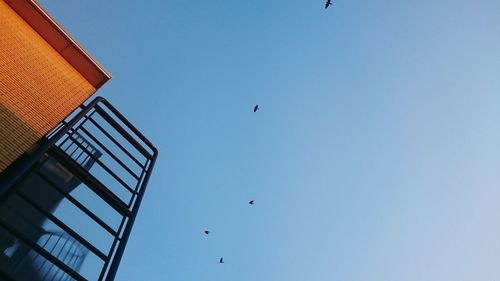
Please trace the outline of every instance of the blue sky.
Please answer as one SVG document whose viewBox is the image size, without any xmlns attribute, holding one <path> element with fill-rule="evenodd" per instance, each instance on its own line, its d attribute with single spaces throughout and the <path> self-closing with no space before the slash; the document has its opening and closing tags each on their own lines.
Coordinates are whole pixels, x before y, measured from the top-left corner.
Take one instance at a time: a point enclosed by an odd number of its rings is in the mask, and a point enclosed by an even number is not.
<svg viewBox="0 0 500 281">
<path fill-rule="evenodd" d="M 222 1 L 39 1 L 43 6 L 114 78 L 98 92 L 122 111 L 160 149 L 160 156 L 123 259 L 116 280 L 246 280 L 385 281 L 500 280 L 500 110 L 500 2 L 491 0 L 379 1 L 337 1 L 325 12 L 322 1 Z M 256 103 L 262 107 L 256 114 L 251 111 Z M 205 228 L 213 232 L 207 237 L 202 234 Z M 217 264 L 222 255 L 227 263 Z M 246 203 L 255 199 L 255 207 Z"/>
</svg>

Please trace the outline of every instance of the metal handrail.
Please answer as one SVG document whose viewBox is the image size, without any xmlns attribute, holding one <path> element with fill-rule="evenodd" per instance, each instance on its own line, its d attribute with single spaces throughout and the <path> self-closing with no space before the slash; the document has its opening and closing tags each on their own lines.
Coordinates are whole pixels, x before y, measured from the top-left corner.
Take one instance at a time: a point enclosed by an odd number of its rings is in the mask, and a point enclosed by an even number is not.
<svg viewBox="0 0 500 281">
<path fill-rule="evenodd" d="M 104 261 L 98 280 L 112 281 L 115 277 L 148 183 L 150 176 L 158 155 L 158 151 L 151 142 L 144 137 L 127 119 L 106 100 L 101 97 L 97 97 L 86 105 L 80 107 L 78 112 L 71 114 L 71 118 L 62 122 L 44 138 L 39 142 L 39 146 L 17 165 L 15 171 L 6 178 L 0 180 L 0 203 L 12 193 L 16 194 L 63 230 L 60 234 L 83 247 L 89 254 L 89 250 Z M 101 252 L 76 232 L 55 216 L 37 204 L 29 195 L 13 188 L 17 182 L 30 172 L 45 155 L 51 155 L 73 173 L 75 178 L 84 183 L 107 203 L 122 215 L 120 226 L 116 229 L 108 227 L 99 217 L 64 190 L 52 183 L 54 189 L 70 200 L 76 206 L 114 236 L 114 240 L 108 253 Z M 122 168 L 133 176 L 135 188 L 126 188 L 131 195 L 130 202 L 128 206 L 104 184 L 98 180 L 90 169 L 95 162 L 120 183 L 124 183 L 120 176 L 106 166 L 109 162 L 104 163 L 103 158 L 115 160 Z M 96 124 L 93 115 L 98 115 L 108 126 L 100 126 L 96 129 L 103 131 L 104 127 L 109 128 L 120 136 L 120 141 L 126 140 L 124 147 L 104 129 L 104 135 L 120 149 L 125 150 L 125 154 L 137 163 L 137 159 L 125 147 L 133 148 L 137 150 L 134 155 L 145 158 L 144 164 L 139 165 L 140 177 L 135 173 L 105 146 L 101 139 L 95 138 L 84 126 Z M 76 278 L 77 274 L 74 268 L 69 267 L 58 260 L 56 256 L 51 257 L 54 253 L 48 252 L 38 244 L 23 238 L 23 234 L 0 221 L 0 225 L 17 237 L 40 256 L 51 262 L 62 271 Z M 103 152 L 111 157 L 101 158 Z M 62 148 L 66 141 L 70 142 L 67 147 Z M 50 232 L 54 236 L 56 232 Z"/>
</svg>

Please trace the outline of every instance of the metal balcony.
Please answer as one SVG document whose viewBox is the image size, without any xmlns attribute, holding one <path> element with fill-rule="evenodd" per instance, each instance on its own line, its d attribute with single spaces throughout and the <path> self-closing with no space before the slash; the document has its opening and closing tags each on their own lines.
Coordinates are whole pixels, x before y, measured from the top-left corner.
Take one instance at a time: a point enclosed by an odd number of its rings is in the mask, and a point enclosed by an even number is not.
<svg viewBox="0 0 500 281">
<path fill-rule="evenodd" d="M 38 147 L 25 155 L 0 175 L 0 281 L 7 280 L 103 280 L 110 281 L 114 279 L 155 162 L 158 154 L 156 148 L 105 99 L 97 98 L 87 105 L 81 107 L 44 138 Z"/>
</svg>

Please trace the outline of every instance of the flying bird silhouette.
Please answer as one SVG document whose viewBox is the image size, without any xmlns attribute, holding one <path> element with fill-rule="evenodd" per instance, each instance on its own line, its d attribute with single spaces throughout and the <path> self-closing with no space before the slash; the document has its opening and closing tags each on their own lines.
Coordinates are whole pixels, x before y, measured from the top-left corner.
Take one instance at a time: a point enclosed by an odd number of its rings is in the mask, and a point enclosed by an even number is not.
<svg viewBox="0 0 500 281">
<path fill-rule="evenodd" d="M 221 257 L 219 263 L 222 263 L 220 264 L 224 263 L 223 257 Z"/>
<path fill-rule="evenodd" d="M 207 230 L 206 230 L 203 232 L 207 235 L 211 232 Z"/>
<path fill-rule="evenodd" d="M 254 200 L 252 200 L 250 201 L 249 202 L 250 205 L 254 205 Z"/>
<path fill-rule="evenodd" d="M 260 110 L 259 105 L 255 105 L 254 110 L 253 108 L 253 112 L 255 112 L 259 110 Z"/>
<path fill-rule="evenodd" d="M 325 5 L 325 9 L 327 9 L 331 4 L 332 6 L 332 0 L 327 0 L 326 4 Z"/>
</svg>

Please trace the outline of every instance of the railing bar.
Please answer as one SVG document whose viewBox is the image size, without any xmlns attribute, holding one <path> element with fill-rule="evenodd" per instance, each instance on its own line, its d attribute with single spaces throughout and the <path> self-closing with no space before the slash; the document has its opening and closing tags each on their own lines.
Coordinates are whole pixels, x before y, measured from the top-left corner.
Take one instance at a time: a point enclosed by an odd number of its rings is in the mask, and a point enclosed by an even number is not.
<svg viewBox="0 0 500 281">
<path fill-rule="evenodd" d="M 53 154 L 56 159 L 65 163 L 65 164 L 72 172 L 76 173 L 76 176 L 81 180 L 101 198 L 107 203 L 111 206 L 122 215 L 129 217 L 131 214 L 130 210 L 126 207 L 128 205 L 124 202 L 97 179 L 92 175 L 86 171 L 79 165 L 75 164 L 74 160 L 68 157 L 65 153 L 58 149 L 52 149 Z"/>
<path fill-rule="evenodd" d="M 31 241 L 27 238 L 21 233 L 13 228 L 2 220 L 0 218 L 0 225 L 9 232 L 15 237 L 19 239 L 25 244 L 48 260 L 53 263 L 61 269 L 72 276 L 74 278 L 79 281 L 86 281 L 88 280 L 82 277 L 82 276 L 72 269 L 57 259 L 37 244 Z"/>
<path fill-rule="evenodd" d="M 138 165 L 142 168 L 144 168 L 143 164 L 138 160 L 126 149 L 112 136 L 93 119 L 92 118 L 88 120 L 93 124 L 105 135 L 116 145 L 126 154 Z"/>
<path fill-rule="evenodd" d="M 61 139 L 62 139 L 73 126 L 77 126 L 78 122 L 88 114 L 99 102 L 103 102 L 104 98 L 100 97 L 96 97 L 86 105 L 80 105 L 81 110 L 79 112 L 75 112 L 74 116 L 70 117 L 65 126 L 53 134 L 53 136 L 49 139 L 44 137 L 40 139 L 38 148 L 33 151 L 29 156 L 25 158 L 23 156 L 23 161 L 15 164 L 15 172 L 9 171 L 4 171 L 12 175 L 4 178 L 0 173 L 0 201 L 4 200 L 5 196 L 9 194 L 9 188 L 20 179 L 22 175 L 29 171 L 43 155 Z"/>
<path fill-rule="evenodd" d="M 46 211 L 42 208 L 35 202 L 28 197 L 22 192 L 18 190 L 17 194 L 23 199 L 48 218 L 59 227 L 70 235 L 76 240 L 80 243 L 84 245 L 97 256 L 103 260 L 107 260 L 105 259 L 109 258 L 98 249 L 65 224 L 53 215 Z"/>
<path fill-rule="evenodd" d="M 80 163 L 83 167 L 83 164 L 86 158 L 85 157 L 87 156 L 82 157 L 85 159 L 82 161 L 79 160 L 82 155 L 87 154 L 85 153 L 84 152 L 82 148 L 82 152 L 76 159 L 77 161 L 76 162 Z M 94 148 L 90 145 L 91 144 L 87 142 L 86 149 L 90 148 L 88 147 Z M 83 141 L 86 142 L 85 138 Z M 88 154 L 87 155 L 88 157 Z"/>
<path fill-rule="evenodd" d="M 157 149 L 153 146 L 150 146 L 154 154 L 152 155 L 151 160 L 148 171 L 143 181 L 135 203 L 132 209 L 132 214 L 128 220 L 120 239 L 120 243 L 117 248 L 114 254 L 107 277 L 106 276 L 106 281 L 114 281 L 118 267 L 123 256 L 124 251 L 131 232 L 146 189 L 148 183 L 158 155 Z"/>
<path fill-rule="evenodd" d="M 71 193 L 66 192 L 48 177 L 42 173 L 41 174 L 38 170 L 37 173 L 38 174 L 46 181 L 51 184 L 51 186 L 64 196 L 71 202 L 75 205 L 82 211 L 90 217 L 97 223 L 110 233 L 112 235 L 115 237 L 119 236 L 118 235 L 114 229 L 112 228 L 86 207 L 70 194 Z"/>
<path fill-rule="evenodd" d="M 134 190 L 130 187 L 108 167 L 103 163 L 98 158 L 93 155 L 89 154 L 90 157 L 104 169 L 114 178 L 124 187 L 129 191 L 129 192 L 134 193 Z M 85 148 L 81 147 L 81 149 L 84 149 L 88 154 L 88 152 Z M 81 146 L 82 145 L 77 143 L 77 145 Z M 71 136 L 68 138 L 72 138 Z"/>
<path fill-rule="evenodd" d="M 79 157 L 74 158 L 77 163 L 79 163 L 78 160 L 85 152 L 84 153 L 83 148 L 81 152 L 78 156 Z"/>
<path fill-rule="evenodd" d="M 78 243 L 72 243 L 71 247 L 70 248 L 71 251 L 68 251 L 68 253 L 65 257 L 64 260 L 65 262 L 66 258 L 69 254 L 70 253 L 76 253 L 84 246 L 80 244 L 76 245 L 74 245 Z M 79 269 L 79 268 L 74 266 L 73 260 L 74 258 L 76 262 L 78 259 L 79 255 L 73 254 L 71 254 L 70 257 L 69 262 L 68 260 L 67 264 L 76 271 L 80 270 Z M 63 273 L 62 278 L 63 276 L 65 280 L 68 278 L 72 278 L 68 275 Z M 74 252 L 72 251 L 73 247 L 75 249 Z"/>
<path fill-rule="evenodd" d="M 139 180 L 139 176 L 138 176 L 126 165 L 113 153 L 99 141 L 84 128 L 81 128 L 82 131 L 86 133 L 86 135 L 92 139 L 100 147 L 105 151 L 116 161 L 135 178 L 138 180 Z"/>
<path fill-rule="evenodd" d="M 104 262 L 103 268 L 98 279 L 98 281 L 102 281 L 107 270 L 110 262 L 112 260 L 113 254 L 115 250 L 117 244 L 121 239 L 117 237 L 113 242 L 110 249 L 108 253 L 108 257 L 109 255 L 110 259 Z M 120 234 L 122 230 L 124 225 L 127 218 L 123 216 L 118 229 L 118 233 Z"/>
<path fill-rule="evenodd" d="M 67 148 L 62 147 L 66 144 L 66 143 L 68 140 L 67 136 L 64 140 L 65 141 L 63 141 L 57 145 L 57 146 L 61 148 L 61 150 L 66 151 L 71 145 L 71 143 L 69 144 Z M 71 131 L 66 132 L 67 135 L 69 135 L 69 132 Z"/>
<path fill-rule="evenodd" d="M 63 127 L 69 123 L 65 120 L 63 120 L 58 124 L 57 129 L 53 129 L 47 136 L 48 139 L 50 139 Z M 93 115 L 96 111 L 94 110 L 95 111 L 89 111 L 85 112 L 83 116 L 82 115 L 81 120 L 84 120 L 79 124 L 75 123 L 74 125 L 77 125 L 76 129 L 77 128 L 83 125 L 87 119 Z M 80 110 L 77 115 L 81 113 L 87 107 L 94 103 L 92 102 L 87 106 L 83 105 L 83 104 L 79 106 Z M 73 112 L 76 112 L 76 108 L 75 111 Z M 74 119 L 75 117 L 71 118 Z M 89 109 L 91 110 L 93 108 Z"/>
<path fill-rule="evenodd" d="M 141 174 L 140 179 L 137 183 L 135 190 L 137 193 L 139 192 L 142 185 L 142 183 L 146 174 L 147 173 L 149 168 L 148 166 L 151 160 L 148 159 L 145 164 L 146 168 L 141 171 Z"/>
<path fill-rule="evenodd" d="M 26 260 L 27 259 L 29 258 L 29 255 L 26 254 L 16 266 L 13 272 L 16 274 Z M 39 255 L 41 254 L 37 253 L 36 254 L 33 258 L 32 256 L 32 262 L 34 262 Z M 44 244 L 42 248 L 45 248 L 49 240 L 49 238 Z"/>
<path fill-rule="evenodd" d="M 80 123 L 76 123 L 71 129 L 72 133 L 70 134 L 76 133 L 92 116 L 92 115 L 96 113 L 96 111 L 93 107 L 91 110 L 94 109 L 93 111 L 88 112 L 82 117 L 82 121 Z"/>
<path fill-rule="evenodd" d="M 55 243 L 50 250 L 50 251 L 47 249 L 49 253 L 53 256 L 54 256 L 52 252 L 55 249 L 61 238 L 60 236 Z M 45 259 L 44 260 L 38 268 L 37 271 L 41 273 L 43 268 L 48 261 L 49 260 Z M 58 257 L 56 256 L 55 256 L 56 258 Z M 34 261 L 36 260 L 35 258 Z"/>
<path fill-rule="evenodd" d="M 78 250 L 78 255 L 75 255 L 75 260 L 74 264 L 76 269 L 79 270 L 81 268 L 83 261 L 87 254 L 82 252 L 84 252 L 84 247 L 81 245 L 79 245 Z M 87 250 L 85 249 L 85 251 L 89 251 Z"/>
<path fill-rule="evenodd" d="M 45 273 L 43 275 L 42 280 L 45 280 L 45 277 L 50 271 L 54 266 L 51 262 L 50 264 L 49 262 L 48 267 L 46 270 L 40 270 L 39 272 L 40 276 L 44 271 Z M 47 261 L 46 259 L 44 262 L 44 268 L 46 263 L 45 262 L 46 261 Z"/>
<path fill-rule="evenodd" d="M 87 155 L 82 162 L 82 166 L 84 166 L 88 163 L 87 162 L 91 157 L 88 155 Z"/>
<path fill-rule="evenodd" d="M 77 259 L 79 258 L 75 255 L 73 255 L 70 259 L 68 263 L 70 263 L 70 265 L 73 269 L 74 268 L 74 264 L 72 263 L 73 259 Z M 66 279 L 71 277 L 69 275 L 65 275 L 61 276 L 64 277 L 64 280 L 68 280 Z"/>
<path fill-rule="evenodd" d="M 38 266 L 37 272 L 39 272 L 41 273 L 43 268 L 48 261 L 47 259 L 42 257 L 43 258 L 43 262 L 41 262 L 40 266 Z M 56 245 L 55 243 L 52 247 L 52 249 L 50 251 L 44 247 L 43 248 L 47 250 L 51 255 L 53 255 L 52 252 Z M 40 254 L 37 254 L 37 256 L 33 258 L 33 262 L 35 262 L 39 256 L 40 257 L 41 257 Z M 59 238 L 60 240 L 60 237 Z"/>
<path fill-rule="evenodd" d="M 71 250 L 72 249 L 74 245 L 73 246 L 74 242 L 72 240 L 69 248 L 66 252 L 65 256 L 63 257 L 62 261 L 67 264 L 66 260 L 68 256 L 69 254 L 70 256 Z M 63 250 L 66 245 L 67 244 L 65 244 L 61 250 Z M 71 264 L 69 264 L 67 265 L 71 267 Z M 69 240 L 65 241 L 68 242 L 68 241 Z"/>
<path fill-rule="evenodd" d="M 77 246 L 77 243 L 72 243 L 71 247 L 71 251 L 68 251 L 68 254 L 71 253 L 69 260 L 68 259 L 68 263 L 73 269 L 74 267 L 73 259 L 76 257 L 77 258 L 80 256 L 77 254 L 79 250 L 79 243 Z M 65 258 L 66 260 L 66 257 Z"/>
<path fill-rule="evenodd" d="M 97 149 L 87 141 L 87 143 L 86 150 L 87 148 L 90 152 L 91 150 L 92 155 L 96 150 L 97 152 Z M 83 128 L 84 127 L 80 128 L 83 129 Z M 89 148 L 90 146 L 90 150 Z"/>
<path fill-rule="evenodd" d="M 64 126 L 68 123 L 67 122 L 63 120 L 64 121 L 59 122 L 57 126 L 47 134 L 47 138 L 49 138 L 49 139 L 58 131 Z"/>
<path fill-rule="evenodd" d="M 60 259 L 59 256 L 61 253 L 64 247 L 68 241 L 69 240 L 65 240 L 65 241 L 58 254 L 54 256 L 59 259 Z M 45 277 L 50 271 L 54 266 L 55 265 L 51 264 L 48 269 L 46 273 L 44 275 L 42 279 L 43 280 L 45 280 Z M 55 243 L 53 248 L 50 253 L 52 254 L 52 252 L 57 246 L 59 242 L 62 237 L 63 236 L 59 236 L 59 238 L 57 242 Z M 64 260 L 61 261 L 64 263 Z"/>
<path fill-rule="evenodd" d="M 73 262 L 73 259 L 77 259 L 78 257 L 76 255 L 72 255 L 69 260 L 68 263 L 70 266 L 71 267 L 76 269 Z M 65 277 L 64 275 L 61 277 Z M 62 280 L 61 278 L 60 280 Z"/>
<path fill-rule="evenodd" d="M 77 151 L 79 147 L 76 145 L 75 144 L 75 149 L 70 153 L 68 153 L 68 155 L 73 156 L 73 154 Z"/>
<path fill-rule="evenodd" d="M 63 237 L 65 238 L 64 244 L 63 245 L 59 251 L 59 252 L 56 257 L 60 258 L 59 257 L 59 256 L 62 252 L 64 248 L 68 242 L 69 239 L 67 237 Z M 57 245 L 59 242 L 59 241 L 55 244 Z M 61 260 L 64 261 L 64 260 L 65 259 Z"/>
<path fill-rule="evenodd" d="M 71 276 L 66 274 L 64 281 L 68 280 L 71 281 Z M 61 281 L 63 281 L 62 279 Z"/>
<path fill-rule="evenodd" d="M 89 118 L 97 111 L 93 110 L 95 111 L 90 112 L 90 115 L 88 112 L 86 113 L 81 117 L 83 121 L 80 122 L 80 124 L 78 124 L 78 120 L 73 126 L 77 125 L 74 128 L 73 127 L 69 128 L 60 139 L 66 135 L 70 136 L 75 133 L 77 129 L 78 129 L 86 123 L 88 119 Z M 57 145 L 57 146 L 62 148 L 62 147 L 66 142 L 68 139 L 67 137 L 63 142 Z M 89 109 L 92 110 L 92 109 L 93 108 Z"/>
<path fill-rule="evenodd" d="M 53 281 L 57 280 L 58 281 L 60 280 L 58 276 L 61 274 L 63 275 L 61 276 L 65 276 L 64 272 L 62 270 L 58 270 L 53 276 L 51 280 Z"/>
<path fill-rule="evenodd" d="M 128 206 L 129 210 L 134 202 L 135 197 L 136 199 L 136 194 L 138 194 L 142 181 L 143 178 L 146 172 L 146 169 L 142 169 L 140 177 L 137 183 L 135 188 L 135 192 L 131 198 L 129 202 Z M 149 161 L 148 159 L 147 161 Z"/>
<path fill-rule="evenodd" d="M 103 104 L 122 122 L 145 144 L 151 149 L 153 153 L 151 156 L 153 159 L 157 152 L 157 151 L 153 144 L 132 124 L 115 108 L 106 100 L 102 98 L 102 104 Z"/>
<path fill-rule="evenodd" d="M 114 128 L 142 154 L 143 154 L 143 156 L 147 158 L 151 158 L 152 154 L 150 153 L 131 135 L 117 122 L 104 110 L 98 105 L 96 105 L 95 109 L 97 110 L 101 117 L 102 117 Z"/>
<path fill-rule="evenodd" d="M 53 235 L 54 234 L 50 233 L 49 236 L 45 242 L 43 246 L 44 249 L 45 247 L 48 243 Z M 42 235 L 43 237 L 43 234 Z"/>
</svg>

